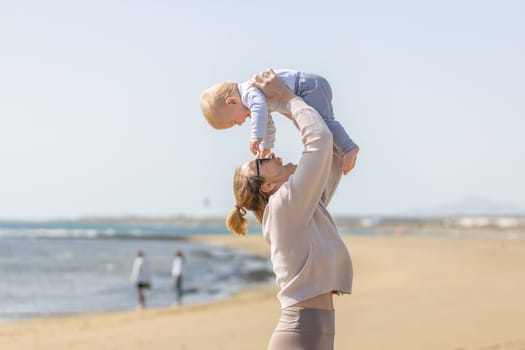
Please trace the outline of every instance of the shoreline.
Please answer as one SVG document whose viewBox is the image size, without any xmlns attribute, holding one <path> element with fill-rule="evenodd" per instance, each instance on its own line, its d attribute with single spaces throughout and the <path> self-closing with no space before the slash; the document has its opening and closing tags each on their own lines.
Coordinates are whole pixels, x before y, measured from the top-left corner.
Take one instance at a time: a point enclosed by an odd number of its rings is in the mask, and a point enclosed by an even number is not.
<svg viewBox="0 0 525 350">
<path fill-rule="evenodd" d="M 129 279 L 132 261 L 138 249 L 144 249 L 151 264 L 153 287 L 146 294 L 148 308 L 168 307 L 175 301 L 174 284 L 170 273 L 173 253 L 176 247 L 188 254 L 187 275 L 184 282 L 184 301 L 186 305 L 201 304 L 226 298 L 247 287 L 270 284 L 273 276 L 269 261 L 250 252 L 237 250 L 221 245 L 196 242 L 190 239 L 164 240 L 141 239 L 134 241 L 117 239 L 53 238 L 14 237 L 0 237 L 0 269 L 5 272 L 0 285 L 0 323 L 29 319 L 107 312 L 134 310 L 138 303 L 134 285 Z"/>
<path fill-rule="evenodd" d="M 525 299 L 525 240 L 507 240 L 491 238 L 465 238 L 397 236 L 355 236 L 343 235 L 343 239 L 348 246 L 354 262 L 355 276 L 353 295 L 335 298 L 336 320 L 336 349 L 360 349 L 439 350 L 443 349 L 486 350 L 493 348 L 504 350 L 520 350 L 525 348 Z M 279 305 L 276 297 L 277 289 L 274 284 L 241 291 L 227 299 L 203 304 L 136 311 L 124 311 L 50 317 L 0 323 L 0 349 L 36 349 L 210 349 L 209 344 L 214 344 L 215 349 L 264 349 L 279 317 Z M 223 245 L 252 252 L 260 256 L 268 256 L 269 248 L 260 235 L 253 234 L 243 237 L 230 235 L 196 235 L 192 240 Z"/>
</svg>

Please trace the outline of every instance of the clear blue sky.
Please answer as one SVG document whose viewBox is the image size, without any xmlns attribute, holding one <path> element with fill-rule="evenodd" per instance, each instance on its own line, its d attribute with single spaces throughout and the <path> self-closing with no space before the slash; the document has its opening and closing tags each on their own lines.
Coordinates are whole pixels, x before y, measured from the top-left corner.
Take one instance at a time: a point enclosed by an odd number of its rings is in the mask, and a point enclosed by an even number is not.
<svg viewBox="0 0 525 350">
<path fill-rule="evenodd" d="M 250 78 L 252 74 L 267 68 L 289 68 L 319 73 L 327 77 L 333 86 L 335 114 L 362 149 L 356 169 L 343 179 L 332 207 L 333 214 L 400 214 L 474 197 L 525 210 L 525 20 L 524 1 L 443 0 L 439 1 L 232 1 L 21 1 L 0 2 L 0 218 L 42 218 L 93 215 L 225 215 L 233 205 L 231 182 L 234 167 L 248 160 L 249 125 L 219 132 L 208 127 L 199 110 L 199 93 L 209 85 L 222 80 L 238 81 Z M 297 133 L 288 121 L 276 116 L 278 131 L 276 153 L 296 163 L 302 150 Z"/>
</svg>

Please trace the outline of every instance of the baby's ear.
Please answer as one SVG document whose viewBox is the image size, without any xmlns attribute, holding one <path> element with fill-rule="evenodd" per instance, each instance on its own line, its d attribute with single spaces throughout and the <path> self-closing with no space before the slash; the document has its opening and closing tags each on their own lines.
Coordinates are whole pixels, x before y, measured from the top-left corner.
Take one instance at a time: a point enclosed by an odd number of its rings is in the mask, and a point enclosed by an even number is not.
<svg viewBox="0 0 525 350">
<path fill-rule="evenodd" d="M 231 97 L 227 97 L 225 101 L 225 104 L 229 105 L 232 104 L 236 104 L 240 103 L 240 101 L 237 97 L 233 96 L 229 96 Z"/>
</svg>

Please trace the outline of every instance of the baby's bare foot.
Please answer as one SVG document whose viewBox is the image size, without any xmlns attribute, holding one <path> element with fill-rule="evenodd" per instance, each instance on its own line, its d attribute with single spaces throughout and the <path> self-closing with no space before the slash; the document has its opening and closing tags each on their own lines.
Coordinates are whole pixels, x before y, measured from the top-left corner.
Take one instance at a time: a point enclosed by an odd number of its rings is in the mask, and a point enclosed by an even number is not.
<svg viewBox="0 0 525 350">
<path fill-rule="evenodd" d="M 342 171 L 343 169 L 343 174 L 346 175 L 354 168 L 359 150 L 359 149 L 358 145 L 348 152 L 343 156 L 343 164 Z"/>
</svg>

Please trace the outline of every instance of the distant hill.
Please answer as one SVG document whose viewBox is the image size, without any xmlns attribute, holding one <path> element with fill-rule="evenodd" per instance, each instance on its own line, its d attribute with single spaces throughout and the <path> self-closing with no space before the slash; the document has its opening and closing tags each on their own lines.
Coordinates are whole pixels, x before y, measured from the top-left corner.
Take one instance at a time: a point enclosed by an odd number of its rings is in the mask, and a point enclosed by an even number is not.
<svg viewBox="0 0 525 350">
<path fill-rule="evenodd" d="M 456 216 L 525 216 L 525 210 L 521 208 L 513 203 L 500 201 L 495 201 L 487 199 L 471 197 L 445 203 L 433 207 L 423 208 L 415 208 L 403 214 L 410 216 L 424 216 L 433 217 Z"/>
</svg>

